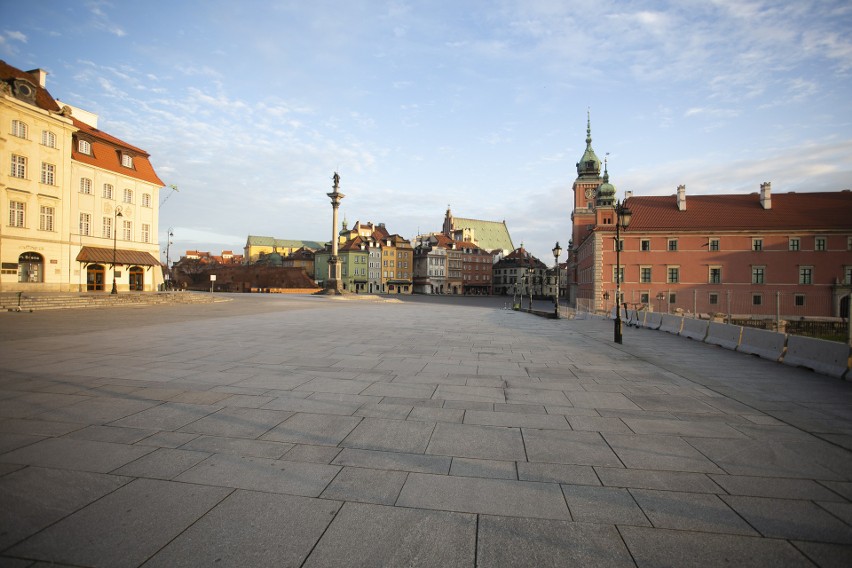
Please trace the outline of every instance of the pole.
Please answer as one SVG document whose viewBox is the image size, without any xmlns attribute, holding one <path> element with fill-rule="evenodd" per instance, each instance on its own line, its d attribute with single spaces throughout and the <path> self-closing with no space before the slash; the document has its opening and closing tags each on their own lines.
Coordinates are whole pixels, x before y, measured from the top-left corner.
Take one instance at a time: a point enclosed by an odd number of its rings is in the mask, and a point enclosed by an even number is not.
<svg viewBox="0 0 852 568">
<path fill-rule="evenodd" d="M 114 240 L 112 264 L 113 274 L 113 278 L 111 294 L 113 295 L 117 294 L 116 273 L 116 263 L 117 241 L 117 219 L 122 216 L 121 209 L 120 207 L 116 207 L 114 214 L 113 232 Z"/>
<path fill-rule="evenodd" d="M 781 300 L 781 291 L 777 291 L 776 294 L 776 332 L 782 333 L 781 326 L 780 310 Z"/>
<path fill-rule="evenodd" d="M 732 320 L 731 311 L 731 291 L 730 289 L 726 291 L 727 307 L 727 321 L 726 323 L 730 324 Z"/>
<path fill-rule="evenodd" d="M 614 342 L 619 344 L 623 344 L 621 312 L 619 304 L 621 292 L 620 254 L 620 221 L 618 212 L 616 212 L 616 236 L 615 240 L 616 246 L 616 280 L 615 303 L 616 315 L 615 319 Z"/>
</svg>

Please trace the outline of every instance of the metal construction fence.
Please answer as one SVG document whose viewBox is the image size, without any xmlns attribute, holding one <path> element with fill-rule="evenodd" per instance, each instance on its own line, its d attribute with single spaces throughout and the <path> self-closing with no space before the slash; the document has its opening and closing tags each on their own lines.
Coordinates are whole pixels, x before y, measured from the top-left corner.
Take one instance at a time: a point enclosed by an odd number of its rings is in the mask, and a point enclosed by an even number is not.
<svg viewBox="0 0 852 568">
<path fill-rule="evenodd" d="M 623 292 L 622 311 L 625 307 L 630 310 L 658 312 L 718 321 L 742 326 L 773 330 L 791 334 L 845 342 L 850 339 L 850 296 L 811 295 L 780 291 L 766 291 L 762 289 L 732 289 L 709 292 L 705 289 L 678 290 L 658 292 L 653 296 L 635 291 Z M 605 296 L 596 300 L 591 298 L 576 298 L 576 311 L 611 316 L 614 311 L 615 299 Z"/>
</svg>

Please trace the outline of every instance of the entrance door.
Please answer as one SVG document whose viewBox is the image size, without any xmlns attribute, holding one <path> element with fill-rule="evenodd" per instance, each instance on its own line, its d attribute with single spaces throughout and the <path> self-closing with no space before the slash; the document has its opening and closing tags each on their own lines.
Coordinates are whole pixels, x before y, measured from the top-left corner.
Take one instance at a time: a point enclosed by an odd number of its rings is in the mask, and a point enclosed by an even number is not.
<svg viewBox="0 0 852 568">
<path fill-rule="evenodd" d="M 105 273 L 105 269 L 103 265 L 96 264 L 87 266 L 87 291 L 104 291 Z"/>
<path fill-rule="evenodd" d="M 129 287 L 131 291 L 142 291 L 144 288 L 144 272 L 142 268 L 138 266 L 134 266 L 129 269 Z"/>
</svg>

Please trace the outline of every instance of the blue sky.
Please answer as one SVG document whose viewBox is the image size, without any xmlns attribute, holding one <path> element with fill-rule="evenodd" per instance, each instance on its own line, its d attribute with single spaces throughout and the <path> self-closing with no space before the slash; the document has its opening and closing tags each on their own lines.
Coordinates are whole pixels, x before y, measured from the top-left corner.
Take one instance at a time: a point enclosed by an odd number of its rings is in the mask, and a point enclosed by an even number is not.
<svg viewBox="0 0 852 568">
<path fill-rule="evenodd" d="M 684 183 L 688 194 L 756 192 L 763 181 L 771 181 L 774 192 L 838 191 L 852 186 L 852 5 L 847 1 L 812 0 L 582 1 L 565 0 L 475 1 L 358 1 L 150 0 L 146 1 L 0 0 L 0 57 L 19 69 L 46 68 L 50 93 L 64 101 L 100 115 L 100 128 L 148 151 L 162 180 L 180 187 L 161 208 L 160 237 L 174 227 L 173 259 L 187 249 L 241 251 L 249 234 L 324 241 L 331 237 L 330 176 L 339 171 L 345 219 L 386 223 L 389 230 L 407 237 L 440 228 L 448 204 L 456 216 L 505 221 L 514 240 L 550 264 L 555 240 L 566 246 L 570 237 L 571 187 L 585 144 L 586 112 L 591 109 L 593 147 L 601 160 L 609 152 L 609 173 L 620 194 L 669 195 Z"/>
</svg>

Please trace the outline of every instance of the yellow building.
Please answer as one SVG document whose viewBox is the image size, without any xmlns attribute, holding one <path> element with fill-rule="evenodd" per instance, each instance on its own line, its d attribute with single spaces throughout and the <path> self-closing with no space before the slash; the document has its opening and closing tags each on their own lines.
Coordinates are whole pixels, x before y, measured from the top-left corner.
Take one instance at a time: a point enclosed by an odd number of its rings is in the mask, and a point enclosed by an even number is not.
<svg viewBox="0 0 852 568">
<path fill-rule="evenodd" d="M 324 248 L 325 244 L 320 242 L 288 239 L 278 239 L 273 237 L 249 235 L 244 250 L 244 263 L 251 264 L 256 262 L 264 255 L 277 253 L 284 257 L 302 248 L 307 248 L 316 251 Z"/>
<path fill-rule="evenodd" d="M 158 192 L 163 184 L 152 168 L 147 153 L 97 129 L 97 116 L 57 102 L 45 88 L 46 73 L 42 70 L 22 71 L 0 61 L 0 136 L 3 142 L 0 161 L 7 166 L 0 169 L 0 190 L 2 194 L 2 222 L 0 226 L 0 291 L 95 291 L 111 289 L 114 280 L 118 290 L 154 290 L 163 282 L 157 242 Z"/>
</svg>

